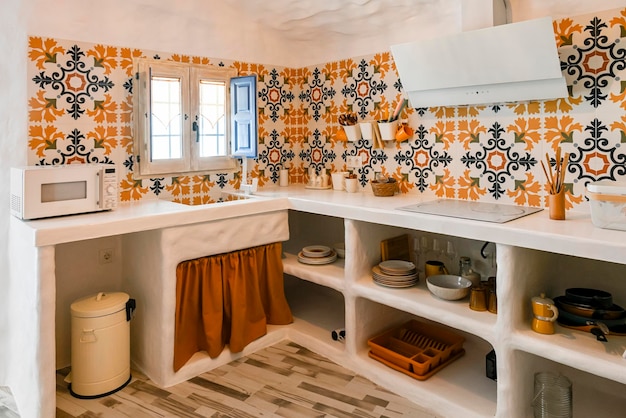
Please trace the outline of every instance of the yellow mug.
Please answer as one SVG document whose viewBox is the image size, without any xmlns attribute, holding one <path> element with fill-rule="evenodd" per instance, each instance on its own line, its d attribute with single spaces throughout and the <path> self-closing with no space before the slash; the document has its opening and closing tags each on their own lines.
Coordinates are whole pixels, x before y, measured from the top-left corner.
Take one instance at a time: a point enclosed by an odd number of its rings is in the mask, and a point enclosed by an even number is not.
<svg viewBox="0 0 626 418">
<path fill-rule="evenodd" d="M 425 262 L 425 277 L 428 277 L 432 275 L 447 274 L 448 274 L 448 271 L 443 262 L 435 260 L 430 260 Z"/>
<path fill-rule="evenodd" d="M 398 128 L 395 135 L 395 139 L 399 142 L 404 141 L 408 139 L 412 136 L 414 132 L 412 128 L 407 124 L 403 122 Z"/>
</svg>

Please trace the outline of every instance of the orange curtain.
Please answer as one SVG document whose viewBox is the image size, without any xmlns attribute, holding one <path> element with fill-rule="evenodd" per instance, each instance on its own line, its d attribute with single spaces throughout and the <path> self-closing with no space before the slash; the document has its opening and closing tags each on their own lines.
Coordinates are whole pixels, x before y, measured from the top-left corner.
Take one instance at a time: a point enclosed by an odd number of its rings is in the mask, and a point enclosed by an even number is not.
<svg viewBox="0 0 626 418">
<path fill-rule="evenodd" d="M 282 325 L 291 323 L 293 318 L 284 294 L 283 280 L 282 249 L 281 242 L 224 254 L 181 262 L 177 267 L 174 357 L 174 371 L 179 370 L 196 352 L 204 350 L 213 358 L 217 357 L 228 343 L 231 352 L 240 352 L 249 343 L 266 334 L 266 324 Z"/>
</svg>

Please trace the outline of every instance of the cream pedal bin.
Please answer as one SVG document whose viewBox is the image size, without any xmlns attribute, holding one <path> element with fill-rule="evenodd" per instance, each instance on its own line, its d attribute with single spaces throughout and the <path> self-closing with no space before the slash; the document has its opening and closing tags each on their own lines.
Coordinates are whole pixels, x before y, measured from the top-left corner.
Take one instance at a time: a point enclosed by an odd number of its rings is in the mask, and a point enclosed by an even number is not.
<svg viewBox="0 0 626 418">
<path fill-rule="evenodd" d="M 70 393 L 77 398 L 96 398 L 108 395 L 125 387 L 131 381 L 130 368 L 130 320 L 135 307 L 135 300 L 129 298 L 128 294 L 119 292 L 115 293 L 100 292 L 98 294 L 79 299 L 71 304 L 71 372 L 66 379 Z"/>
</svg>

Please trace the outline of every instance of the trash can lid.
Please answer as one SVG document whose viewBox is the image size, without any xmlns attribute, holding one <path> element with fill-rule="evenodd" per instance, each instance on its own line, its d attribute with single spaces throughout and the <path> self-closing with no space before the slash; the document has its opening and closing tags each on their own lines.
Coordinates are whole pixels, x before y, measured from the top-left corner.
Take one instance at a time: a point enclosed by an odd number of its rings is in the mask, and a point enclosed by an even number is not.
<svg viewBox="0 0 626 418">
<path fill-rule="evenodd" d="M 103 316 L 115 313 L 125 309 L 125 306 L 129 299 L 129 295 L 121 292 L 114 292 L 110 293 L 104 292 L 100 292 L 97 294 L 82 298 L 75 301 L 71 304 L 71 314 L 78 317 L 96 317 Z"/>
</svg>

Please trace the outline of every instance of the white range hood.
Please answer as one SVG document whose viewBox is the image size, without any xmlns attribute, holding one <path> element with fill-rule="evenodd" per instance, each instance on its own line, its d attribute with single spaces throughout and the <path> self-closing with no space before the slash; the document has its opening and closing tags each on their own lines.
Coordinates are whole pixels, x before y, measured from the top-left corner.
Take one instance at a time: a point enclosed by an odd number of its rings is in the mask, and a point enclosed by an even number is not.
<svg viewBox="0 0 626 418">
<path fill-rule="evenodd" d="M 562 75 L 551 17 L 507 24 L 455 34 L 450 36 L 407 43 L 391 46 L 391 50 L 403 87 L 413 108 L 497 103 L 551 99 L 567 97 L 568 93 L 565 79 Z"/>
</svg>

